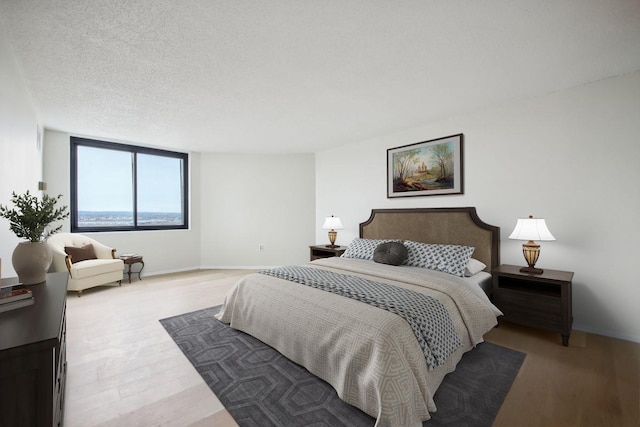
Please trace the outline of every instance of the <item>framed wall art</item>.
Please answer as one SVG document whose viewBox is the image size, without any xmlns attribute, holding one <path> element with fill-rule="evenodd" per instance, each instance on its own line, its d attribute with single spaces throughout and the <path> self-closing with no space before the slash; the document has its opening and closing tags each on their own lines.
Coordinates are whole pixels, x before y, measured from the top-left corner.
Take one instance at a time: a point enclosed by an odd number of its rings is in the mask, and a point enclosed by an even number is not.
<svg viewBox="0 0 640 427">
<path fill-rule="evenodd" d="M 463 194 L 463 166 L 462 162 L 463 140 L 463 133 L 399 147 L 387 149 L 387 198 L 459 194 Z"/>
</svg>

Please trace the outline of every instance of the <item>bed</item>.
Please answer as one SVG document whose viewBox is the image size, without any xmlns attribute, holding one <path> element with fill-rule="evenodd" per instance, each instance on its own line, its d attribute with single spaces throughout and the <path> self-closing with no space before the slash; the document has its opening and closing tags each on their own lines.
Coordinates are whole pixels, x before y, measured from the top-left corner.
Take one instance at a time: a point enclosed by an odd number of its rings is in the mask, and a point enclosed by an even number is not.
<svg viewBox="0 0 640 427">
<path fill-rule="evenodd" d="M 482 222 L 473 207 L 460 208 L 384 209 L 372 210 L 370 218 L 360 225 L 360 238 L 353 241 L 342 257 L 319 259 L 302 266 L 289 266 L 249 275 L 240 280 L 229 292 L 217 317 L 222 321 L 259 339 L 333 386 L 342 400 L 359 408 L 376 419 L 376 426 L 420 426 L 436 409 L 433 397 L 444 376 L 453 371 L 463 354 L 482 342 L 484 334 L 496 325 L 499 310 L 491 304 L 485 289 L 490 289 L 490 270 L 499 264 L 499 228 Z M 402 243 L 409 254 L 399 266 L 372 261 L 370 252 L 389 241 Z M 436 261 L 434 270 L 420 253 L 425 248 L 429 253 L 445 248 L 453 261 Z M 430 313 L 418 316 L 413 312 L 414 301 L 424 301 Z M 383 294 L 379 300 L 360 293 L 371 290 Z M 471 250 L 475 270 L 481 267 L 483 271 L 468 271 L 472 263 L 466 257 Z M 387 302 L 388 292 L 399 295 L 399 300 Z M 348 299 L 343 288 L 354 285 L 357 290 L 347 289 Z"/>
</svg>

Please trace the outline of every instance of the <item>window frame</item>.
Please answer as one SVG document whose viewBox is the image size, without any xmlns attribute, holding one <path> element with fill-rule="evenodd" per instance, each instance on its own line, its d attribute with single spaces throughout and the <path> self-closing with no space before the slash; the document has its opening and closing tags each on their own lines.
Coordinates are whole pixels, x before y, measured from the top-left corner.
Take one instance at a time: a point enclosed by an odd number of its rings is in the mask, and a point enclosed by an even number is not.
<svg viewBox="0 0 640 427">
<path fill-rule="evenodd" d="M 167 230 L 189 229 L 189 157 L 188 153 L 177 152 L 128 144 L 111 142 L 71 136 L 70 141 L 71 172 L 70 177 L 70 226 L 71 232 L 101 232 L 124 231 Z M 132 176 L 133 194 L 133 226 L 125 226 L 121 225 L 98 227 L 78 227 L 78 216 L 78 160 L 77 151 L 80 146 L 126 152 L 132 153 L 133 159 L 133 172 Z M 183 223 L 179 225 L 154 225 L 148 226 L 138 225 L 138 207 L 137 154 L 151 155 L 182 160 L 182 184 L 183 198 L 182 202 L 183 218 Z"/>
</svg>

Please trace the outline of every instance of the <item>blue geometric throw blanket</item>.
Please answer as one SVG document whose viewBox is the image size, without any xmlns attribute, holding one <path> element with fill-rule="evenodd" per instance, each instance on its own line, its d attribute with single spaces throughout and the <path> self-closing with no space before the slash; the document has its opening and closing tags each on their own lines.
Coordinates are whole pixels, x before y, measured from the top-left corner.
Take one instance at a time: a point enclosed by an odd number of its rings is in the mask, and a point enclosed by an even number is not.
<svg viewBox="0 0 640 427">
<path fill-rule="evenodd" d="M 391 312 L 405 319 L 411 327 L 423 351 L 429 369 L 441 366 L 452 353 L 462 345 L 447 311 L 439 301 L 432 297 L 417 292 L 383 283 L 372 281 L 356 276 L 352 276 L 314 268 L 297 266 L 287 266 L 267 270 L 263 270 L 259 273 L 283 279 L 357 300 Z"/>
</svg>

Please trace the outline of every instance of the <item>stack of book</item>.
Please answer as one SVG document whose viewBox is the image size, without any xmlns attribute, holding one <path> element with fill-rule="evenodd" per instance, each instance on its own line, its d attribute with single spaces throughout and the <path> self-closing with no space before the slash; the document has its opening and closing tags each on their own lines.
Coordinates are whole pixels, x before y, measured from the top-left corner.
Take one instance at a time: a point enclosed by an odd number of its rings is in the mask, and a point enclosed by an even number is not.
<svg viewBox="0 0 640 427">
<path fill-rule="evenodd" d="M 18 284 L 14 285 L 6 285 L 0 287 L 0 313 L 11 310 L 31 305 L 34 303 L 33 295 L 31 290 L 23 285 Z"/>
</svg>

